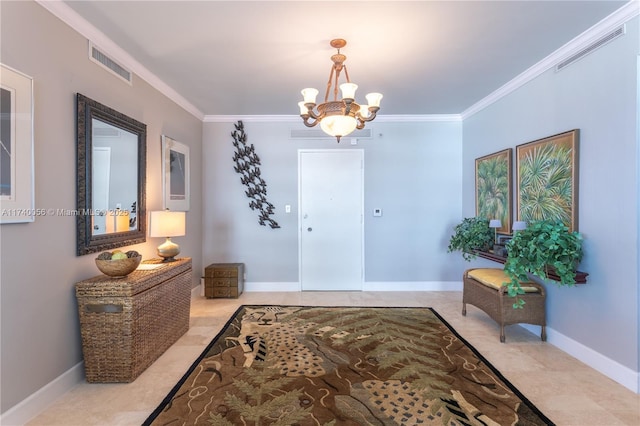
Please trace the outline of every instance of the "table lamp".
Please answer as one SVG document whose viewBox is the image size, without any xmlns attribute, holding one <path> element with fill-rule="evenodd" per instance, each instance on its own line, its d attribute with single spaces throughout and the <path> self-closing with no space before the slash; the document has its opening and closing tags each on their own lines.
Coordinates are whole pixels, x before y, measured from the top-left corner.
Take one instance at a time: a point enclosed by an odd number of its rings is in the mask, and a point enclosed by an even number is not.
<svg viewBox="0 0 640 426">
<path fill-rule="evenodd" d="M 163 210 L 165 211 L 150 211 L 150 237 L 166 237 L 166 241 L 157 248 L 158 256 L 164 258 L 163 262 L 171 262 L 176 260 L 175 256 L 179 255 L 180 249 L 179 245 L 171 241 L 171 237 L 180 236 L 185 236 L 186 220 L 186 212 Z"/>
<path fill-rule="evenodd" d="M 527 222 L 525 221 L 515 221 L 512 228 L 513 231 L 520 231 L 526 229 L 527 225 Z"/>
<path fill-rule="evenodd" d="M 495 244 L 498 244 L 497 237 L 497 229 L 501 227 L 501 220 L 495 219 L 491 219 L 489 225 L 490 228 L 494 228 L 494 240 Z"/>
</svg>

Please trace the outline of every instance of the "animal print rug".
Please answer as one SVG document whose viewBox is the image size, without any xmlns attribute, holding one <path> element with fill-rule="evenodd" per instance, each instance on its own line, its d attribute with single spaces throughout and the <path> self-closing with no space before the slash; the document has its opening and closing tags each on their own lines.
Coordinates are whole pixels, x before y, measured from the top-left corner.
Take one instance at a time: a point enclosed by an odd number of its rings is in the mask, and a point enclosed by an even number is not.
<svg viewBox="0 0 640 426">
<path fill-rule="evenodd" d="M 241 306 L 144 425 L 402 425 L 425 424 L 452 425 L 543 425 L 552 423 L 468 344 L 431 308 Z"/>
</svg>

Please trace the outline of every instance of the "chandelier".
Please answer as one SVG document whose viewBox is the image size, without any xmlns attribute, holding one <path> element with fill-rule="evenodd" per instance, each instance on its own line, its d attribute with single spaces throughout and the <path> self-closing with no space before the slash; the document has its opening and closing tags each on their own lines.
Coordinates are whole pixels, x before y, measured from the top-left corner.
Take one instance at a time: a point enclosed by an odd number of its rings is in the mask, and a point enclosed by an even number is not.
<svg viewBox="0 0 640 426">
<path fill-rule="evenodd" d="M 312 88 L 306 88 L 301 91 L 304 100 L 298 103 L 300 110 L 300 115 L 307 127 L 314 127 L 319 123 L 324 132 L 337 138 L 339 144 L 341 137 L 348 135 L 356 129 L 364 129 L 365 123 L 375 119 L 377 112 L 380 108 L 380 101 L 384 95 L 377 93 L 370 93 L 366 95 L 367 105 L 361 105 L 355 102 L 355 92 L 358 86 L 350 81 L 347 69 L 344 63 L 347 57 L 339 52 L 348 43 L 343 39 L 335 39 L 330 42 L 331 47 L 336 48 L 338 53 L 331 56 L 333 63 L 327 85 L 324 102 L 316 106 L 316 98 L 319 90 Z M 338 85 L 340 75 L 343 70 L 347 82 Z M 338 101 L 338 86 L 342 93 L 342 99 Z M 333 86 L 333 100 L 329 101 L 329 96 Z"/>
</svg>

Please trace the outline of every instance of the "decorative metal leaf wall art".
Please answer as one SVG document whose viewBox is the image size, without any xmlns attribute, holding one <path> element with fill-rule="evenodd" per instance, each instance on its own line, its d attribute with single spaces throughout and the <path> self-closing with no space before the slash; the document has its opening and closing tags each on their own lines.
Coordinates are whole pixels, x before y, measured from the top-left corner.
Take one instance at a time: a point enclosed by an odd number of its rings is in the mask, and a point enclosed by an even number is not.
<svg viewBox="0 0 640 426">
<path fill-rule="evenodd" d="M 246 187 L 245 193 L 250 200 L 249 207 L 253 210 L 258 210 L 259 214 L 258 223 L 264 227 L 268 224 L 271 228 L 280 228 L 279 224 L 270 217 L 274 212 L 274 206 L 267 201 L 267 184 L 261 176 L 260 168 L 261 162 L 255 151 L 254 144 L 247 145 L 247 138 L 242 121 L 238 121 L 238 123 L 234 125 L 236 130 L 231 133 L 233 140 L 233 144 L 236 150 L 233 157 L 235 163 L 234 170 L 241 175 L 241 181 Z"/>
</svg>

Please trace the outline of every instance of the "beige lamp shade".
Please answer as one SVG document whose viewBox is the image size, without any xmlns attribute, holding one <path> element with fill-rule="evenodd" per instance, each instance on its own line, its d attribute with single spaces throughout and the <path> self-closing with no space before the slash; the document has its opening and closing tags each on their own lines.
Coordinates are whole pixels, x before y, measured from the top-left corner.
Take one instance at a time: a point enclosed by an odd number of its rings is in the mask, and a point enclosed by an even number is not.
<svg viewBox="0 0 640 426">
<path fill-rule="evenodd" d="M 513 231 L 518 231 L 526 229 L 527 225 L 527 222 L 525 221 L 515 221 L 512 228 Z"/>
<path fill-rule="evenodd" d="M 502 225 L 500 220 L 498 219 L 491 219 L 490 222 L 489 227 L 494 228 L 500 228 Z"/>
<path fill-rule="evenodd" d="M 501 222 L 501 220 L 497 219 L 491 219 L 489 225 L 490 228 L 494 228 L 494 240 L 495 244 L 498 244 L 497 231 L 502 225 Z"/>
<path fill-rule="evenodd" d="M 164 262 L 170 262 L 175 260 L 175 256 L 179 255 L 180 249 L 179 245 L 171 241 L 171 237 L 178 236 L 184 236 L 186 232 L 186 213 L 166 210 L 164 211 L 154 211 L 150 212 L 150 237 L 166 237 L 166 241 L 157 248 L 157 252 L 160 257 L 164 258 Z"/>
<path fill-rule="evenodd" d="M 184 236 L 186 233 L 186 213 L 184 212 L 164 210 L 165 211 L 154 211 L 150 212 L 150 237 L 165 237 Z"/>
</svg>

